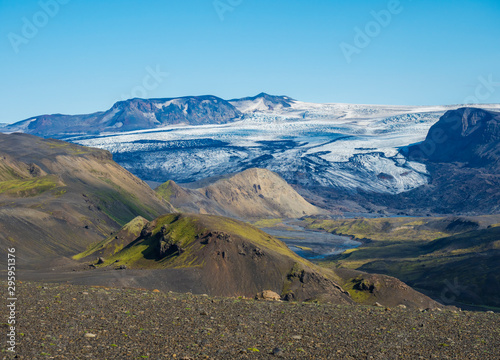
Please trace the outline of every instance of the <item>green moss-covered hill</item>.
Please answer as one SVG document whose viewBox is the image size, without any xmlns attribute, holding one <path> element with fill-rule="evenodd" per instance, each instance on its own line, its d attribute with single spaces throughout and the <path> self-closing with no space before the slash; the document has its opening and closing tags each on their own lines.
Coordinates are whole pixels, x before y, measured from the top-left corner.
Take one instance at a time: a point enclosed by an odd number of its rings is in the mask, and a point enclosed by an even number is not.
<svg viewBox="0 0 500 360">
<path fill-rule="evenodd" d="M 333 281 L 328 272 L 320 269 L 289 250 L 284 243 L 247 223 L 219 216 L 184 214 L 168 214 L 146 223 L 141 219 L 136 219 L 118 234 L 91 246 L 86 251 L 74 258 L 95 262 L 96 257 L 103 257 L 104 262 L 96 266 L 101 267 L 136 269 L 179 269 L 178 276 L 183 276 L 183 271 L 197 271 L 200 275 L 200 279 L 212 295 L 235 296 L 253 296 L 264 290 L 272 290 L 289 300 L 303 300 L 320 298 L 339 303 L 352 303 L 348 295 Z"/>
<path fill-rule="evenodd" d="M 69 255 L 83 250 L 91 243 L 102 240 L 136 217 L 141 216 L 150 220 L 173 209 L 171 205 L 160 197 L 143 182 L 115 163 L 108 152 L 50 139 L 44 139 L 24 134 L 0 135 L 0 244 L 3 248 L 16 247 L 19 256 L 27 266 L 52 258 Z"/>
</svg>

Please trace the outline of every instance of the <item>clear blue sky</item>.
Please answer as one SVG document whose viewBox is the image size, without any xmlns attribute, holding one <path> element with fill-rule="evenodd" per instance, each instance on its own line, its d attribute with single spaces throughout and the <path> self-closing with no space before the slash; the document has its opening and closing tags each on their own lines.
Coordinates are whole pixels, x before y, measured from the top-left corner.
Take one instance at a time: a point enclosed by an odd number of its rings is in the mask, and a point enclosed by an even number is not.
<svg viewBox="0 0 500 360">
<path fill-rule="evenodd" d="M 124 0 L 120 1 L 68 0 L 49 16 L 37 0 L 0 0 L 0 122 L 13 122 L 44 113 L 85 113 L 108 109 L 117 101 L 137 93 L 150 69 L 158 68 L 169 75 L 158 82 L 148 78 L 146 96 L 153 97 L 212 94 L 226 99 L 254 95 L 262 91 L 290 96 L 304 101 L 388 104 L 455 104 L 474 94 L 482 76 L 500 82 L 500 1 L 428 0 L 401 0 L 398 13 L 393 15 L 386 27 L 373 27 L 369 45 L 359 50 L 348 63 L 340 46 L 341 42 L 354 46 L 355 28 L 365 29 L 373 18 L 370 12 L 388 9 L 389 1 L 281 0 L 221 0 L 217 2 L 232 8 L 219 16 L 212 0 Z M 487 103 L 500 102 L 500 85 L 482 96 Z M 24 23 L 24 18 L 35 25 L 35 31 Z"/>
</svg>

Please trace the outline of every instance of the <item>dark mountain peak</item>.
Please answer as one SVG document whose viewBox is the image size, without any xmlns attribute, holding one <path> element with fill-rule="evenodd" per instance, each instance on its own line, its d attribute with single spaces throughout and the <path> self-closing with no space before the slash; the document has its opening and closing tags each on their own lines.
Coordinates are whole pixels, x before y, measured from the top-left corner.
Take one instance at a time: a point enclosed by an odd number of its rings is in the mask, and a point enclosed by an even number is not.
<svg viewBox="0 0 500 360">
<path fill-rule="evenodd" d="M 410 158 L 444 163 L 459 162 L 468 163 L 469 166 L 483 166 L 498 162 L 500 158 L 500 113 L 476 108 L 467 107 L 449 111 L 444 114 L 437 123 L 432 126 L 429 131 L 425 141 L 418 145 L 409 148 L 409 154 Z"/>
<path fill-rule="evenodd" d="M 116 102 L 113 106 L 108 112 L 124 110 L 135 110 L 143 112 L 153 112 L 154 103 L 149 100 L 137 98 L 128 100 Z"/>
<path fill-rule="evenodd" d="M 154 98 L 150 99 L 136 98 L 120 101 L 116 102 L 111 109 L 138 108 L 151 108 L 151 105 L 158 105 L 166 103 L 186 104 L 187 103 L 197 103 L 205 101 L 216 103 L 223 103 L 226 101 L 216 96 L 210 95 L 202 95 L 200 96 L 189 96 L 169 98 Z"/>
<path fill-rule="evenodd" d="M 465 137 L 470 136 L 473 132 L 477 130 L 479 126 L 483 126 L 492 119 L 496 117 L 500 114 L 494 113 L 482 109 L 467 107 L 466 107 L 446 112 L 444 116 L 443 115 L 444 124 L 449 124 L 450 126 L 444 128 L 449 133 L 456 133 L 460 132 L 460 137 Z"/>
</svg>

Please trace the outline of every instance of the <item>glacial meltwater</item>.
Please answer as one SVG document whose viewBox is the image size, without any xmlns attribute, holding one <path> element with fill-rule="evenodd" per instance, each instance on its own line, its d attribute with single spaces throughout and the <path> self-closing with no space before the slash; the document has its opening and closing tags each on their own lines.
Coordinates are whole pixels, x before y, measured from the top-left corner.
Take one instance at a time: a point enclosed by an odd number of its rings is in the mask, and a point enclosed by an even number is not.
<svg viewBox="0 0 500 360">
<path fill-rule="evenodd" d="M 349 249 L 355 248 L 361 245 L 361 243 L 345 236 L 340 236 L 325 232 L 307 229 L 296 224 L 285 222 L 286 227 L 260 228 L 265 232 L 283 241 L 289 248 L 300 256 L 309 260 L 326 258 L 326 257 L 339 254 Z"/>
</svg>

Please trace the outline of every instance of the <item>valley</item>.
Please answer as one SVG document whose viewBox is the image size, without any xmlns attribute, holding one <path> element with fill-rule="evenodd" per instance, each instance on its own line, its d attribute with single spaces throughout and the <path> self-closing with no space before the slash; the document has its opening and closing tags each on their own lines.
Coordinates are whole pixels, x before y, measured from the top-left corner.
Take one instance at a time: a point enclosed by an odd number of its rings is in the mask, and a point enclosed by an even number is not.
<svg viewBox="0 0 500 360">
<path fill-rule="evenodd" d="M 0 360 L 255 360 L 259 359 L 322 360 L 500 360 L 500 48 L 500 1 L 314 1 L 131 1 L 111 2 L 54 0 L 0 1 L 1 42 L 0 131 L 0 286 L 4 287 L 0 318 Z"/>
<path fill-rule="evenodd" d="M 339 255 L 320 260 L 317 264 L 335 269 L 341 268 L 394 276 L 443 304 L 453 304 L 460 307 L 475 309 L 500 309 L 497 290 L 489 285 L 498 283 L 498 260 L 500 245 L 500 215 L 468 218 L 403 218 L 369 219 L 319 220 L 308 219 L 308 228 L 321 229 L 338 234 L 349 235 L 364 243 L 359 247 L 346 251 Z"/>
<path fill-rule="evenodd" d="M 99 287 L 112 291 L 141 291 L 186 296 L 195 303 L 197 298 L 238 302 L 243 301 L 257 313 L 260 300 L 286 302 L 291 306 L 332 306 L 357 308 L 346 313 L 383 311 L 407 317 L 441 314 L 448 320 L 463 310 L 499 311 L 498 272 L 500 231 L 499 198 L 499 113 L 490 110 L 462 108 L 448 111 L 444 108 L 379 107 L 305 104 L 286 97 L 259 96 L 226 102 L 223 106 L 236 108 L 239 117 L 202 125 L 198 117 L 189 117 L 196 124 L 159 126 L 138 130 L 90 135 L 59 133 L 70 142 L 20 133 L 0 134 L 0 245 L 16 248 L 22 269 L 18 277 L 24 291 L 33 291 L 35 285 L 67 291 L 81 287 L 88 293 Z M 186 104 L 206 105 L 207 98 L 169 102 L 168 106 L 177 121 L 189 112 Z M 211 102 L 211 114 L 221 114 Z M 185 106 L 180 113 L 174 107 Z"/>
</svg>

